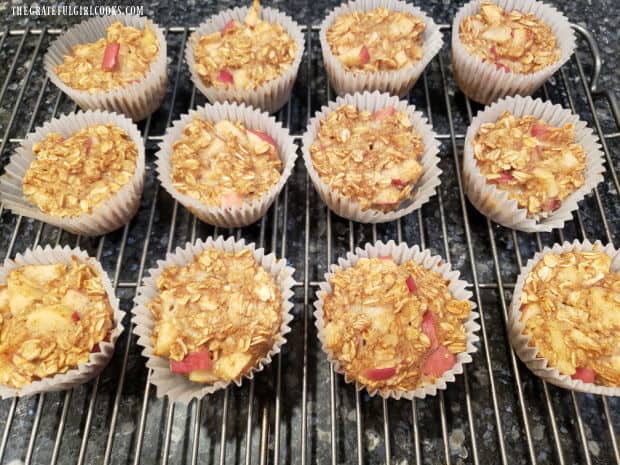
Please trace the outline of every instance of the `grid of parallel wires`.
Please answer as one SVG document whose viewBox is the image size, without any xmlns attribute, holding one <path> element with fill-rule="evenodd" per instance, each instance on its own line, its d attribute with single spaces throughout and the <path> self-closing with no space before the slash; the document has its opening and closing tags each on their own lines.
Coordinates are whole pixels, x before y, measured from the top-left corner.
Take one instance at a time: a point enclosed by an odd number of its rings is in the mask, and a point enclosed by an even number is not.
<svg viewBox="0 0 620 465">
<path fill-rule="evenodd" d="M 617 244 L 618 229 L 608 218 L 609 211 L 617 211 L 619 183 L 611 152 L 619 140 L 618 110 L 612 95 L 596 88 L 601 59 L 590 33 L 575 25 L 586 61 L 576 55 L 541 92 L 541 96 L 563 103 L 589 121 L 601 139 L 607 161 L 606 183 L 585 201 L 565 230 L 547 234 L 522 234 L 496 226 L 473 210 L 464 197 L 459 165 L 465 129 L 477 108 L 454 89 L 446 47 L 435 59 L 408 98 L 426 113 L 442 141 L 442 188 L 430 204 L 401 221 L 379 226 L 361 225 L 334 216 L 320 202 L 299 162 L 289 183 L 265 218 L 257 224 L 240 230 L 218 230 L 199 222 L 157 186 L 152 157 L 166 127 L 183 112 L 205 101 L 192 86 L 181 57 L 190 29 L 169 26 L 170 84 L 165 106 L 140 126 L 147 146 L 148 172 L 141 209 L 134 220 L 119 231 L 100 238 L 80 238 L 1 209 L 0 249 L 7 258 L 35 245 L 64 244 L 83 247 L 100 260 L 111 275 L 123 308 L 130 311 L 137 285 L 160 256 L 195 238 L 219 234 L 241 236 L 285 257 L 296 267 L 295 319 L 289 343 L 266 371 L 240 388 L 233 387 L 186 406 L 157 399 L 127 319 L 111 365 L 96 379 L 71 391 L 0 401 L 0 463 L 84 464 L 89 463 L 279 464 L 284 463 L 385 463 L 390 464 L 457 463 L 620 463 L 617 433 L 620 421 L 620 405 L 615 399 L 577 394 L 550 386 L 535 377 L 518 362 L 507 341 L 504 328 L 511 291 L 519 268 L 536 250 L 566 238 L 596 238 Z M 412 401 L 386 401 L 357 392 L 330 368 L 320 350 L 313 324 L 312 308 L 316 287 L 327 267 L 348 250 L 376 239 L 404 241 L 428 247 L 454 264 L 473 285 L 474 299 L 482 316 L 480 349 L 459 380 L 434 398 Z M 61 30 L 5 30 L 0 37 L 0 46 L 11 58 L 1 71 L 0 105 L 7 110 L 5 128 L 0 127 L 0 153 L 3 165 L 21 139 L 38 124 L 76 107 L 46 80 L 40 70 L 45 49 Z M 297 141 L 312 113 L 334 96 L 327 85 L 321 64 L 317 27 L 306 27 L 306 53 L 293 99 L 276 117 L 290 128 Z"/>
</svg>

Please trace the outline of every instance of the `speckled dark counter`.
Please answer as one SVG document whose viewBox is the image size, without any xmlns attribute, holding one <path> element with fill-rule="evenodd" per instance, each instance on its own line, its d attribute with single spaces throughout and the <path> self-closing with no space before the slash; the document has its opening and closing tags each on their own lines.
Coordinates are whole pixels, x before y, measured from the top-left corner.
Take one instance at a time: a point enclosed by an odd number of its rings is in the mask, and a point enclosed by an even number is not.
<svg viewBox="0 0 620 465">
<path fill-rule="evenodd" d="M 373 227 L 350 223 L 328 213 L 313 189 L 306 184 L 306 172 L 300 160 L 277 207 L 271 209 L 265 221 L 241 230 L 239 234 L 285 256 L 297 270 L 296 319 L 281 359 L 281 393 L 276 404 L 277 362 L 258 376 L 252 388 L 249 383 L 209 397 L 200 404 L 200 422 L 194 423 L 196 405 L 171 407 L 147 385 L 147 371 L 134 339 L 122 336 L 113 359 L 98 381 L 67 392 L 0 403 L 0 431 L 7 431 L 5 451 L 0 463 L 49 463 L 54 457 L 58 464 L 137 463 L 160 464 L 165 453 L 170 464 L 193 464 L 193 434 L 198 436 L 197 463 L 313 463 L 358 463 L 358 439 L 364 464 L 386 463 L 383 402 L 360 393 L 360 424 L 357 419 L 355 392 L 335 376 L 332 411 L 329 367 L 318 346 L 312 318 L 313 282 L 321 280 L 328 264 L 354 246 L 373 240 Z M 617 442 L 620 429 L 620 402 L 611 398 L 604 404 L 600 397 L 571 393 L 542 383 L 511 357 L 502 315 L 518 272 L 517 256 L 525 262 L 540 245 L 583 237 L 606 239 L 606 232 L 619 245 L 620 201 L 609 171 L 596 196 L 587 196 L 577 216 L 558 234 L 517 234 L 487 222 L 461 196 L 455 162 L 460 156 L 468 119 L 464 96 L 455 88 L 450 70 L 449 47 L 445 43 L 440 60 L 434 60 L 409 97 L 431 119 L 437 133 L 442 134 L 440 195 L 402 221 L 402 238 L 410 244 L 423 244 L 450 260 L 468 281 L 480 284 L 475 298 L 484 316 L 485 334 L 472 364 L 443 395 L 420 401 L 387 401 L 391 464 L 456 464 L 499 464 L 503 453 L 508 464 L 559 463 L 556 436 L 566 464 L 586 464 L 582 440 L 593 465 L 615 463 L 609 426 Z M 184 32 L 175 32 L 168 35 L 170 85 L 165 103 L 141 129 L 149 129 L 147 181 L 140 211 L 128 228 L 100 238 L 79 239 L 80 246 L 100 257 L 105 269 L 118 279 L 122 308 L 130 311 L 136 282 L 169 249 L 183 244 L 192 237 L 193 218 L 183 207 L 176 208 L 168 194 L 157 189 L 152 162 L 157 140 L 169 122 L 192 106 L 192 89 L 185 63 L 180 65 Z M 0 139 L 8 131 L 8 141 L 0 152 L 2 166 L 31 125 L 40 125 L 58 112 L 73 111 L 73 104 L 51 85 L 45 85 L 41 56 L 53 37 L 10 35 L 0 49 L 0 83 L 4 83 L 17 49 L 23 45 L 0 106 Z M 620 93 L 618 41 L 619 6 L 616 0 L 567 2 L 555 1 L 572 20 L 593 32 L 605 62 L 599 85 Z M 278 116 L 296 136 L 302 133 L 309 115 L 330 99 L 316 34 L 311 33 L 311 53 L 304 58 L 291 103 Z M 0 220 L 0 253 L 15 255 L 36 243 L 76 245 L 77 237 L 3 211 Z M 145 5 L 145 13 L 163 26 L 196 26 L 209 15 L 237 2 L 230 1 L 174 3 L 162 2 Z M 537 95 L 568 106 L 573 102 L 582 118 L 594 122 L 577 63 L 573 58 Z M 81 18 L 13 18 L 9 4 L 0 3 L 0 28 L 63 28 Z M 292 14 L 303 25 L 317 25 L 333 1 L 268 3 Z M 440 23 L 448 23 L 459 5 L 445 1 L 431 0 L 420 5 Z M 607 101 L 601 97 L 593 101 L 604 134 L 620 131 L 615 124 Z M 378 239 L 397 239 L 399 228 L 393 223 L 376 227 Z M 591 57 L 581 37 L 579 55 L 586 77 L 591 73 Z M 608 137 L 606 142 L 617 171 L 620 137 Z M 302 461 L 302 415 L 307 414 L 306 461 Z M 198 238 L 215 233 L 212 227 L 198 223 L 195 232 Z M 304 373 L 307 377 L 307 403 L 302 403 Z M 198 95 L 193 103 L 201 106 L 206 100 Z M 336 440 L 331 442 L 332 414 Z M 449 138 L 451 122 L 457 137 Z M 125 365 L 123 385 L 118 380 Z M 583 438 L 577 421 L 583 421 Z M 304 278 L 311 284 L 305 293 Z M 123 3 L 100 1 L 98 5 Z M 276 430 L 276 406 L 280 409 Z"/>
</svg>

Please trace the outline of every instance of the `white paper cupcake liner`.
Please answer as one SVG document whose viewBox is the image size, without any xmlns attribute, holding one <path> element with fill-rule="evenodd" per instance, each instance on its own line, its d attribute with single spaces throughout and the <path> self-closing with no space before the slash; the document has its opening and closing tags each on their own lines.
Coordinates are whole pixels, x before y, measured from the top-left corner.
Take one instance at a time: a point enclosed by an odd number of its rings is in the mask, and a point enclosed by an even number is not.
<svg viewBox="0 0 620 465">
<path fill-rule="evenodd" d="M 136 121 L 142 120 L 155 111 L 161 104 L 166 92 L 167 82 L 167 47 L 163 30 L 149 19 L 143 17 L 128 15 L 114 15 L 116 16 L 93 17 L 69 29 L 51 44 L 44 58 L 44 65 L 49 79 L 83 109 L 98 109 L 119 112 Z M 96 42 L 100 39 L 106 37 L 106 29 L 117 20 L 125 26 L 130 26 L 140 29 L 147 27 L 155 33 L 160 47 L 159 54 L 156 59 L 151 65 L 144 78 L 135 83 L 112 90 L 93 93 L 82 90 L 73 89 L 60 80 L 55 71 L 55 67 L 64 62 L 64 56 L 70 54 L 74 45 Z"/>
<path fill-rule="evenodd" d="M 221 12 L 202 23 L 189 39 L 185 51 L 185 58 L 190 70 L 192 80 L 198 90 L 208 98 L 211 103 L 220 102 L 233 102 L 243 103 L 273 113 L 279 109 L 289 100 L 302 58 L 305 44 L 304 35 L 299 25 L 287 15 L 275 9 L 261 7 L 259 15 L 262 20 L 272 23 L 280 24 L 296 43 L 297 47 L 297 53 L 291 65 L 286 69 L 282 75 L 253 89 L 246 90 L 238 89 L 227 89 L 208 87 L 203 81 L 196 71 L 195 50 L 202 36 L 219 31 L 232 19 L 242 23 L 250 8 L 246 7 L 238 7 Z"/>
<path fill-rule="evenodd" d="M 371 397 L 378 395 L 384 398 L 404 399 L 423 398 L 436 395 L 439 390 L 445 390 L 448 383 L 455 381 L 456 375 L 463 373 L 464 365 L 472 361 L 471 354 L 477 351 L 476 342 L 480 341 L 476 333 L 481 327 L 474 321 L 479 318 L 479 314 L 473 310 L 477 307 L 471 300 L 472 294 L 467 288 L 469 285 L 466 281 L 459 279 L 460 272 L 451 269 L 451 265 L 442 260 L 440 256 L 431 254 L 429 249 L 421 249 L 417 246 L 410 247 L 405 243 L 396 244 L 393 240 L 386 243 L 379 241 L 373 244 L 367 243 L 363 249 L 357 248 L 355 253 L 348 252 L 345 258 L 338 258 L 338 264 L 330 265 L 329 272 L 324 275 L 325 281 L 319 284 L 319 289 L 314 306 L 315 325 L 318 331 L 318 335 L 322 348 L 335 371 L 344 375 L 346 384 L 355 382 L 357 391 L 365 389 Z M 379 389 L 371 389 L 348 375 L 336 357 L 325 345 L 323 306 L 324 296 L 333 292 L 330 280 L 338 270 L 350 268 L 356 265 L 360 258 L 373 258 L 391 256 L 395 262 L 399 264 L 409 261 L 413 261 L 427 269 L 436 272 L 449 282 L 448 288 L 453 297 L 459 300 L 468 300 L 472 310 L 470 314 L 463 324 L 466 332 L 466 350 L 456 356 L 457 360 L 454 366 L 448 370 L 432 384 L 427 384 L 411 391 L 388 390 L 382 393 Z"/>
<path fill-rule="evenodd" d="M 78 248 L 71 249 L 67 246 L 63 247 L 57 246 L 53 248 L 48 245 L 44 248 L 39 246 L 34 249 L 29 249 L 23 254 L 17 254 L 14 260 L 6 259 L 0 270 L 0 282 L 5 283 L 9 272 L 13 269 L 26 265 L 42 265 L 60 263 L 71 264 L 71 257 L 77 257 L 80 262 L 91 264 L 98 272 L 101 278 L 111 306 L 113 310 L 113 327 L 109 335 L 109 342 L 103 340 L 98 343 L 100 351 L 91 353 L 88 361 L 80 364 L 75 368 L 65 372 L 33 382 L 19 389 L 0 385 L 0 398 L 22 397 L 39 393 L 66 390 L 85 383 L 99 374 L 106 366 L 112 357 L 116 341 L 123 331 L 122 321 L 125 313 L 119 309 L 119 302 L 115 295 L 110 279 L 99 262 Z"/>
<path fill-rule="evenodd" d="M 574 114 L 560 106 L 529 97 L 516 96 L 502 99 L 480 111 L 473 120 L 467 131 L 464 149 L 463 170 L 463 180 L 466 193 L 472 204 L 482 213 L 492 220 L 506 227 L 528 232 L 546 232 L 563 227 L 564 223 L 572 219 L 572 212 L 578 209 L 578 203 L 603 180 L 604 162 L 598 139 L 590 128 Z M 509 199 L 507 191 L 498 188 L 494 185 L 487 183 L 486 179 L 480 172 L 474 156 L 473 141 L 481 125 L 485 123 L 496 122 L 504 111 L 509 111 L 516 117 L 531 115 L 542 120 L 551 125 L 558 127 L 570 122 L 574 124 L 575 130 L 576 142 L 583 146 L 586 153 L 585 184 L 563 200 L 560 207 L 551 213 L 529 217 L 527 209 L 518 207 L 517 201 Z"/>
<path fill-rule="evenodd" d="M 481 0 L 473 0 L 459 9 L 452 23 L 452 61 L 454 77 L 457 84 L 466 96 L 475 101 L 487 104 L 507 95 L 528 95 L 534 92 L 560 68 L 563 64 L 569 60 L 575 49 L 575 38 L 568 19 L 556 9 L 544 3 L 534 0 L 497 0 L 493 2 L 507 11 L 517 10 L 523 13 L 530 13 L 545 22 L 552 30 L 556 38 L 560 53 L 559 60 L 537 72 L 529 74 L 520 74 L 496 69 L 495 64 L 487 62 L 470 54 L 460 40 L 459 28 L 461 23 L 465 18 L 479 13 Z"/>
<path fill-rule="evenodd" d="M 0 198 L 4 204 L 16 214 L 36 219 L 61 228 L 71 233 L 88 236 L 101 235 L 117 229 L 131 220 L 138 209 L 143 188 L 145 168 L 144 144 L 137 126 L 129 119 L 121 115 L 97 110 L 63 115 L 48 122 L 28 135 L 13 155 L 5 169 L 5 173 L 0 179 Z M 45 213 L 27 199 L 22 190 L 22 181 L 30 165 L 35 158 L 32 149 L 35 143 L 43 140 L 48 133 L 59 133 L 65 138 L 69 137 L 85 127 L 98 124 L 113 124 L 123 129 L 135 144 L 138 152 L 136 167 L 133 177 L 115 194 L 94 208 L 93 212 L 75 217 L 58 217 Z"/>
<path fill-rule="evenodd" d="M 331 11 L 321 24 L 319 36 L 324 64 L 331 84 L 337 94 L 342 95 L 348 93 L 367 91 L 375 91 L 387 92 L 394 95 L 403 96 L 412 88 L 426 67 L 442 47 L 443 42 L 442 35 L 436 23 L 424 12 L 420 9 L 402 1 L 394 0 L 357 0 L 342 5 Z M 421 59 L 416 63 L 401 69 L 392 71 L 360 72 L 355 73 L 346 69 L 332 51 L 327 41 L 327 32 L 336 19 L 343 14 L 352 13 L 358 11 L 369 11 L 380 7 L 396 12 L 409 13 L 421 19 L 426 26 L 423 35 L 423 54 Z"/>
<path fill-rule="evenodd" d="M 372 93 L 367 92 L 339 97 L 316 113 L 309 123 L 303 138 L 302 152 L 306 168 L 315 188 L 322 199 L 332 211 L 342 217 L 364 223 L 379 223 L 392 221 L 402 217 L 421 207 L 436 193 L 436 189 L 440 182 L 441 171 L 438 166 L 440 160 L 439 155 L 439 143 L 434 132 L 424 116 L 406 101 L 400 101 L 397 97 L 376 91 Z M 314 167 L 310 153 L 310 147 L 316 138 L 320 123 L 331 112 L 348 103 L 359 109 L 366 110 L 373 112 L 391 106 L 398 111 L 405 111 L 412 123 L 413 129 L 421 136 L 424 146 L 424 151 L 420 160 L 424 172 L 412 192 L 410 199 L 403 202 L 395 211 L 385 212 L 374 209 L 362 210 L 358 202 L 334 189 L 323 181 Z"/>
<path fill-rule="evenodd" d="M 551 248 L 547 247 L 533 256 L 521 270 L 514 289 L 510 308 L 509 323 L 509 339 L 517 355 L 532 372 L 541 378 L 550 383 L 563 388 L 583 392 L 611 396 L 620 396 L 620 386 L 616 387 L 603 386 L 572 379 L 569 375 L 561 374 L 558 369 L 549 365 L 549 360 L 541 356 L 538 352 L 538 348 L 530 345 L 531 336 L 524 334 L 525 325 L 521 320 L 521 298 L 526 278 L 531 271 L 543 258 L 548 253 L 558 254 L 573 251 L 590 252 L 596 246 L 599 252 L 605 253 L 612 257 L 611 270 L 617 273 L 620 272 L 620 252 L 610 244 L 604 246 L 599 240 L 593 244 L 587 240 L 581 242 L 576 240 L 571 243 L 566 241 L 562 244 L 554 244 Z"/>
<path fill-rule="evenodd" d="M 255 222 L 265 214 L 280 192 L 291 174 L 297 157 L 296 151 L 297 147 L 287 130 L 271 116 L 256 109 L 234 103 L 206 105 L 191 111 L 175 121 L 167 131 L 160 145 L 160 149 L 156 155 L 156 162 L 159 180 L 168 193 L 202 221 L 216 226 L 229 228 L 246 226 Z M 197 116 L 205 120 L 217 122 L 224 119 L 241 122 L 248 128 L 266 133 L 275 140 L 283 167 L 280 179 L 261 197 L 245 203 L 239 207 L 221 207 L 209 206 L 178 191 L 172 183 L 170 159 L 174 142 L 181 138 L 184 128 Z"/>
<path fill-rule="evenodd" d="M 289 324 L 293 318 L 292 312 L 293 306 L 292 300 L 294 281 L 293 276 L 295 269 L 286 265 L 286 259 L 277 259 L 274 253 L 265 255 L 264 249 L 255 249 L 254 243 L 246 245 L 244 240 L 235 241 L 233 237 L 226 239 L 220 236 L 215 239 L 209 237 L 205 241 L 199 240 L 193 245 L 188 242 L 184 248 L 178 247 L 174 253 L 168 253 L 165 260 L 158 260 L 157 267 L 149 270 L 149 276 L 145 278 L 136 295 L 133 312 L 134 332 L 138 337 L 138 344 L 145 349 L 141 352 L 147 359 L 146 366 L 152 369 L 151 381 L 157 388 L 157 397 L 166 395 L 173 401 L 177 401 L 187 404 L 194 398 L 199 399 L 218 390 L 225 388 L 233 382 L 240 387 L 244 378 L 251 379 L 266 366 L 271 363 L 272 358 L 281 352 L 281 348 L 286 342 L 285 335 L 291 331 Z M 186 376 L 170 371 L 168 358 L 154 355 L 151 339 L 151 334 L 154 324 L 152 316 L 146 305 L 157 295 L 157 281 L 163 270 L 172 265 L 184 266 L 192 262 L 197 254 L 210 248 L 228 252 L 236 252 L 246 249 L 252 252 L 258 264 L 270 274 L 280 288 L 282 299 L 282 320 L 280 331 L 272 348 L 266 356 L 259 361 L 258 365 L 231 382 L 219 382 L 208 384 L 192 382 Z"/>
</svg>

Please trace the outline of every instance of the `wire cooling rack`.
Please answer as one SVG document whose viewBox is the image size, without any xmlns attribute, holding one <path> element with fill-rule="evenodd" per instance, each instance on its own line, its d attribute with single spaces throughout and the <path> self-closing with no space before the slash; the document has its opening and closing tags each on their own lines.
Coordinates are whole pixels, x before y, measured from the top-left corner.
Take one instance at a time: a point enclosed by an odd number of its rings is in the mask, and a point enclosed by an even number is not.
<svg viewBox="0 0 620 465">
<path fill-rule="evenodd" d="M 98 238 L 78 238 L 45 224 L 0 210 L 0 251 L 9 258 L 31 246 L 50 244 L 78 245 L 100 260 L 111 276 L 123 309 L 130 311 L 135 291 L 147 270 L 167 252 L 196 238 L 219 234 L 242 237 L 287 258 L 296 269 L 295 317 L 288 343 L 270 367 L 253 379 L 183 407 L 156 398 L 128 319 L 111 364 L 95 381 L 69 391 L 0 402 L 0 463 L 73 464 L 395 464 L 597 464 L 620 463 L 617 432 L 620 426 L 620 406 L 617 399 L 573 393 L 541 382 L 516 359 L 506 339 L 505 322 L 512 289 L 520 266 L 540 248 L 558 241 L 586 238 L 618 243 L 620 211 L 617 156 L 620 139 L 620 118 L 614 96 L 598 86 L 601 59 L 591 34 L 577 25 L 580 50 L 537 94 L 574 110 L 595 129 L 602 141 L 608 166 L 605 181 L 586 199 L 563 230 L 547 234 L 523 234 L 497 226 L 472 209 L 463 193 L 460 168 L 463 139 L 470 118 L 480 107 L 466 100 L 452 81 L 448 46 L 435 58 L 407 98 L 428 116 L 441 140 L 442 186 L 426 206 L 399 221 L 375 226 L 354 223 L 330 214 L 313 189 L 301 161 L 274 205 L 260 223 L 238 230 L 217 230 L 198 221 L 159 187 L 155 180 L 154 154 L 165 130 L 180 114 L 206 102 L 192 86 L 182 55 L 191 28 L 167 27 L 170 84 L 164 105 L 140 126 L 147 144 L 147 180 L 140 210 L 132 222 L 117 232 Z M 458 381 L 436 397 L 413 401 L 385 401 L 357 392 L 332 371 L 318 345 L 312 314 L 316 287 L 330 263 L 350 249 L 376 239 L 395 239 L 429 248 L 451 262 L 473 286 L 474 297 L 481 314 L 481 347 Z M 44 78 L 42 55 L 61 30 L 45 29 L 6 30 L 0 35 L 0 49 L 10 58 L 0 71 L 0 154 L 2 166 L 28 131 L 59 114 L 76 110 L 74 104 Z M 317 27 L 306 26 L 306 51 L 292 99 L 277 116 L 299 141 L 309 117 L 332 97 L 321 61 Z M 441 26 L 448 37 L 449 26 Z"/>
</svg>

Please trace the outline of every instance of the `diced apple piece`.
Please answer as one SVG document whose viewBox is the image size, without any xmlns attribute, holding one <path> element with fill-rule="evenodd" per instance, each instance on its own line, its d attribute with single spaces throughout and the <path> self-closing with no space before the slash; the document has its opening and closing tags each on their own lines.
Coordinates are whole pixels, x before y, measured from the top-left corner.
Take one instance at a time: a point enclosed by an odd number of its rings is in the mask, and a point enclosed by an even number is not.
<svg viewBox="0 0 620 465">
<path fill-rule="evenodd" d="M 273 138 L 267 134 L 263 132 L 247 129 L 248 134 L 249 133 L 248 137 L 252 143 L 256 143 L 262 141 L 266 142 L 270 144 L 275 148 L 277 149 L 277 144 Z M 255 142 L 254 137 L 260 140 L 261 141 L 256 141 Z"/>
<path fill-rule="evenodd" d="M 202 350 L 188 354 L 182 361 L 177 361 L 170 359 L 170 368 L 172 372 L 179 373 L 188 374 L 196 370 L 207 370 L 211 369 L 213 365 L 210 352 L 207 350 Z"/>
<path fill-rule="evenodd" d="M 234 353 L 218 359 L 215 366 L 216 371 L 224 380 L 231 380 L 237 378 L 242 372 L 250 361 L 252 356 L 248 353 Z"/>
<path fill-rule="evenodd" d="M 428 376 L 432 376 L 436 378 L 442 376 L 444 372 L 453 367 L 456 362 L 456 356 L 450 352 L 448 350 L 445 346 L 440 346 L 431 353 L 424 363 L 422 369 L 424 374 Z"/>
<path fill-rule="evenodd" d="M 500 63 L 496 63 L 495 66 L 496 66 L 496 70 L 504 70 L 504 72 L 510 73 L 511 71 L 511 70 L 507 65 Z"/>
<path fill-rule="evenodd" d="M 513 29 L 511 33 L 512 37 L 511 45 L 515 48 L 520 48 L 524 47 L 527 40 L 527 33 L 526 29 L 522 28 Z"/>
<path fill-rule="evenodd" d="M 396 367 L 387 367 L 385 368 L 371 368 L 364 371 L 364 376 L 372 381 L 382 381 L 386 380 L 390 378 L 396 374 Z"/>
<path fill-rule="evenodd" d="M 89 306 L 89 300 L 88 296 L 84 293 L 77 291 L 73 289 L 69 289 L 63 297 L 62 304 L 78 312 L 83 310 Z"/>
<path fill-rule="evenodd" d="M 143 36 L 141 40 L 141 43 L 146 47 L 156 44 L 157 44 L 157 39 L 153 31 L 152 32 L 149 28 L 145 28 Z"/>
<path fill-rule="evenodd" d="M 511 29 L 506 26 L 493 26 L 481 33 L 481 37 L 487 40 L 490 40 L 499 43 L 503 43 L 508 42 L 511 38 Z"/>
<path fill-rule="evenodd" d="M 221 31 L 221 35 L 224 36 L 225 34 L 234 30 L 236 26 L 236 21 L 233 19 L 231 19 L 225 24 Z"/>
<path fill-rule="evenodd" d="M 367 64 L 370 60 L 370 54 L 368 49 L 364 44 L 360 49 L 359 53 L 359 57 L 361 64 Z"/>
<path fill-rule="evenodd" d="M 189 380 L 194 382 L 211 384 L 217 382 L 219 379 L 215 373 L 211 370 L 194 370 L 189 373 Z"/>
<path fill-rule="evenodd" d="M 244 139 L 245 135 L 238 127 L 231 122 L 227 120 L 220 120 L 215 124 L 214 128 L 217 136 L 225 139 L 232 136 L 242 140 Z"/>
<path fill-rule="evenodd" d="M 118 57 L 120 49 L 120 43 L 111 43 L 106 46 L 104 53 L 102 65 L 103 70 L 108 71 L 112 71 L 116 66 L 118 62 Z"/>
<path fill-rule="evenodd" d="M 572 169 L 578 166 L 579 162 L 573 154 L 569 151 L 564 151 L 562 159 L 561 164 L 564 168 L 568 169 Z"/>
<path fill-rule="evenodd" d="M 199 152 L 199 157 L 202 163 L 206 165 L 210 164 L 214 156 L 220 152 L 224 151 L 226 147 L 225 143 L 222 139 L 215 137 L 210 143 L 207 147 Z"/>
<path fill-rule="evenodd" d="M 555 198 L 546 202 L 543 206 L 543 210 L 547 212 L 551 212 L 556 210 L 560 207 L 561 203 L 560 199 Z"/>
<path fill-rule="evenodd" d="M 24 277 L 31 281 L 38 282 L 36 283 L 44 284 L 48 282 L 61 277 L 65 267 L 61 264 L 53 264 L 51 265 L 34 265 L 23 267 L 21 271 Z"/>
<path fill-rule="evenodd" d="M 508 182 L 514 179 L 511 173 L 509 172 L 503 172 L 498 180 L 499 182 L 503 183 Z"/>
<path fill-rule="evenodd" d="M 248 75 L 247 70 L 243 68 L 240 68 L 233 71 L 233 76 L 234 84 L 235 88 L 242 89 L 246 88 L 250 82 Z"/>
<path fill-rule="evenodd" d="M 10 310 L 10 309 L 9 300 L 10 302 L 9 296 L 8 287 L 2 287 L 0 290 L 0 313 L 2 313 Z"/>
<path fill-rule="evenodd" d="M 413 30 L 416 24 L 408 18 L 404 16 L 400 16 L 397 20 L 392 22 L 390 25 L 390 32 L 395 35 L 399 34 L 406 35 L 410 34 Z"/>
<path fill-rule="evenodd" d="M 35 301 L 39 299 L 43 296 L 43 291 L 39 288 L 20 283 L 17 279 L 8 279 L 7 286 L 9 298 L 9 306 L 13 312 L 17 312 L 23 310 Z"/>
<path fill-rule="evenodd" d="M 501 9 L 497 5 L 490 3 L 483 3 L 481 6 L 481 13 L 485 20 L 490 23 L 493 24 L 499 23 L 501 21 L 502 13 Z"/>
<path fill-rule="evenodd" d="M 160 324 L 158 328 L 157 337 L 154 342 L 154 353 L 157 355 L 165 355 L 169 353 L 171 346 L 176 339 L 178 334 L 176 329 L 174 325 L 167 321 L 165 321 Z"/>
<path fill-rule="evenodd" d="M 582 382 L 586 383 L 594 383 L 596 374 L 592 368 L 584 367 L 578 367 L 575 372 L 571 377 L 572 379 L 584 381 Z"/>
<path fill-rule="evenodd" d="M 393 106 L 389 106 L 377 111 L 373 112 L 372 117 L 371 115 L 372 120 L 377 121 L 382 121 L 388 118 L 396 113 L 396 111 L 394 107 Z"/>
<path fill-rule="evenodd" d="M 338 57 L 342 63 L 346 66 L 357 66 L 361 64 L 360 57 L 360 48 L 356 47 L 346 49 L 342 48 L 339 50 Z"/>
<path fill-rule="evenodd" d="M 29 331 L 36 333 L 62 332 L 71 331 L 74 323 L 72 317 L 73 311 L 71 308 L 58 304 L 37 310 L 29 314 L 26 321 L 26 325 Z"/>
<path fill-rule="evenodd" d="M 231 72 L 225 69 L 221 69 L 223 70 L 220 70 L 217 77 L 217 81 L 227 84 L 233 84 L 234 82 L 234 78 Z"/>
<path fill-rule="evenodd" d="M 428 337 L 431 342 L 431 348 L 433 349 L 437 348 L 439 344 L 437 334 L 437 323 L 434 316 L 432 312 L 427 310 L 423 316 L 421 328 L 423 333 Z"/>
<path fill-rule="evenodd" d="M 233 207 L 241 207 L 243 204 L 243 200 L 241 196 L 235 192 L 229 192 L 222 195 L 222 207 L 226 208 Z"/>
<path fill-rule="evenodd" d="M 253 0 L 253 4 L 248 13 L 244 19 L 244 23 L 252 27 L 256 25 L 258 21 L 259 17 L 259 10 L 260 6 L 259 4 L 259 0 Z"/>
<path fill-rule="evenodd" d="M 534 123 L 530 131 L 531 135 L 534 137 L 538 138 L 540 140 L 544 140 L 548 134 L 551 130 L 550 129 L 547 125 L 538 123 Z"/>
<path fill-rule="evenodd" d="M 413 294 L 416 293 L 417 289 L 417 285 L 413 277 L 412 276 L 408 276 L 405 281 L 408 288 L 409 292 Z"/>
</svg>

